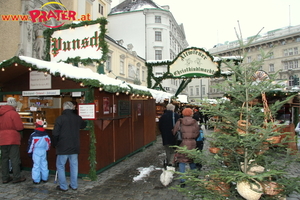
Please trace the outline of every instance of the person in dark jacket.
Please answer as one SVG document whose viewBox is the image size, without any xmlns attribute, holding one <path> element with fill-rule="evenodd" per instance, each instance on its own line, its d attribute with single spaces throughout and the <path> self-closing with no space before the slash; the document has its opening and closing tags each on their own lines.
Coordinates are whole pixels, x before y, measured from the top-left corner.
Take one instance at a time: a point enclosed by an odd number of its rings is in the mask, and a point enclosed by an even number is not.
<svg viewBox="0 0 300 200">
<path fill-rule="evenodd" d="M 173 134 L 172 135 L 172 130 L 175 124 L 179 118 L 179 116 L 178 114 L 174 112 L 175 108 L 176 107 L 172 104 L 168 104 L 166 107 L 166 110 L 164 114 L 160 117 L 159 122 L 159 129 L 161 133 L 163 145 L 165 149 L 166 155 L 166 161 L 167 165 L 173 165 L 174 155 L 174 149 L 171 147 L 169 146 L 175 145 L 175 138 Z"/>
<path fill-rule="evenodd" d="M 199 126 L 196 120 L 192 118 L 193 114 L 193 112 L 191 108 L 186 108 L 182 111 L 183 117 L 184 118 L 180 118 L 175 125 L 174 129 L 173 130 L 173 135 L 175 135 L 178 129 L 182 130 L 181 131 L 182 137 L 182 141 L 180 145 L 179 146 L 181 147 L 186 146 L 187 150 L 196 149 L 196 139 L 199 135 Z M 179 170 L 181 173 L 185 173 L 185 170 L 186 164 L 189 164 L 191 170 L 196 169 L 196 165 L 193 160 L 188 157 L 184 154 L 180 153 L 176 153 L 176 160 L 179 164 Z M 184 185 L 185 180 L 181 178 L 180 183 L 181 181 L 181 187 L 185 187 L 185 183 Z"/>
<path fill-rule="evenodd" d="M 57 158 L 56 161 L 56 165 L 58 174 L 58 178 L 59 184 L 55 189 L 62 191 L 67 191 L 68 189 L 65 173 L 65 165 L 68 159 L 70 166 L 70 183 L 69 188 L 77 191 L 78 184 L 77 180 L 78 172 L 78 155 L 80 152 L 80 130 L 86 127 L 85 121 L 78 115 L 74 113 L 74 107 L 73 103 L 68 101 L 63 104 L 63 110 L 62 114 L 56 119 L 53 131 L 53 136 L 52 143 L 56 151 Z"/>
<path fill-rule="evenodd" d="M 25 177 L 21 177 L 20 166 L 21 162 L 20 159 L 20 154 L 19 150 L 21 142 L 21 135 L 19 131 L 23 130 L 23 124 L 19 114 L 16 111 L 17 103 L 14 97 L 9 97 L 7 100 L 7 105 L 0 106 L 0 140 L 2 163 L 2 183 L 5 184 L 9 183 L 11 180 L 13 183 L 17 183 L 25 181 L 26 179 Z M 9 160 L 11 161 L 13 172 L 13 179 L 9 174 Z"/>
<path fill-rule="evenodd" d="M 32 175 L 32 179 L 34 184 L 38 184 L 42 181 L 43 182 L 47 182 L 49 174 L 47 158 L 47 152 L 50 148 L 51 142 L 50 138 L 47 133 L 43 127 L 43 123 L 44 124 L 42 120 L 37 120 L 36 125 L 36 127 L 34 131 L 30 136 L 28 141 L 28 145 L 27 152 L 32 159 L 33 161 Z"/>
<path fill-rule="evenodd" d="M 201 122 L 201 118 L 199 110 L 199 108 L 194 108 L 193 113 L 194 111 L 193 116 L 193 118 L 198 122 L 200 123 Z"/>
</svg>

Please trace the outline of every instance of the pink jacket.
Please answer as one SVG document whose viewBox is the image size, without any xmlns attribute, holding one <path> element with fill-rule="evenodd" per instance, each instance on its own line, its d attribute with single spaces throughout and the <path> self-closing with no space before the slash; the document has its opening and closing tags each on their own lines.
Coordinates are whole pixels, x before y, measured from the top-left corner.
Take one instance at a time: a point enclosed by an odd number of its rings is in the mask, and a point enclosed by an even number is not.
<svg viewBox="0 0 300 200">
<path fill-rule="evenodd" d="M 7 145 L 20 145 L 21 143 L 21 136 L 19 132 L 17 132 L 23 130 L 24 127 L 21 119 L 19 114 L 16 112 L 15 108 L 9 105 L 2 105 L 4 106 L 0 106 L 0 146 Z"/>
<path fill-rule="evenodd" d="M 183 116 L 185 117 L 179 119 L 176 123 L 173 130 L 173 135 L 175 135 L 180 126 L 180 128 L 182 135 L 182 142 L 179 146 L 181 147 L 186 146 L 188 150 L 195 149 L 196 147 L 196 139 L 199 135 L 199 126 L 196 120 L 194 119 L 190 116 Z M 191 163 L 194 162 L 190 159 L 184 154 L 177 153 L 177 162 L 187 163 Z"/>
</svg>

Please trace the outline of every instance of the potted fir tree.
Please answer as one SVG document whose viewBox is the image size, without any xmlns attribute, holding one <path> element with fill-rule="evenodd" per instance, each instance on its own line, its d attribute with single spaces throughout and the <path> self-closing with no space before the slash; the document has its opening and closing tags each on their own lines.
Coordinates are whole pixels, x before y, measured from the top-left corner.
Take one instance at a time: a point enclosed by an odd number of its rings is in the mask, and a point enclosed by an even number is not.
<svg viewBox="0 0 300 200">
<path fill-rule="evenodd" d="M 293 192 L 300 192 L 300 177 L 293 177 L 289 175 L 288 165 L 298 159 L 298 156 L 288 148 L 286 144 L 295 139 L 290 137 L 288 132 L 284 138 L 281 137 L 282 134 L 281 125 L 276 122 L 275 117 L 277 111 L 287 102 L 293 98 L 292 94 L 283 93 L 285 100 L 273 100 L 271 104 L 267 101 L 273 96 L 272 92 L 278 92 L 279 85 L 275 85 L 274 81 L 277 74 L 268 74 L 260 69 L 268 55 L 268 52 L 261 51 L 262 59 L 253 61 L 249 63 L 242 60 L 247 57 L 246 47 L 256 38 L 254 36 L 248 44 L 243 44 L 243 39 L 238 36 L 240 44 L 241 62 L 237 63 L 232 61 L 226 62 L 227 70 L 231 72 L 231 76 L 224 78 L 223 82 L 216 86 L 219 90 L 226 91 L 226 95 L 229 100 L 212 106 L 208 104 L 203 104 L 203 109 L 205 113 L 211 116 L 218 116 L 218 120 L 209 125 L 215 128 L 207 138 L 210 143 L 219 148 L 218 152 L 210 153 L 208 149 L 205 149 L 201 152 L 194 150 L 185 150 L 178 148 L 189 155 L 196 163 L 200 163 L 204 166 L 202 171 L 194 170 L 185 172 L 187 188 L 178 188 L 178 190 L 195 199 L 244 199 L 250 200 L 259 199 L 282 199 Z M 221 189 L 213 186 L 223 186 L 226 182 L 226 186 Z"/>
</svg>

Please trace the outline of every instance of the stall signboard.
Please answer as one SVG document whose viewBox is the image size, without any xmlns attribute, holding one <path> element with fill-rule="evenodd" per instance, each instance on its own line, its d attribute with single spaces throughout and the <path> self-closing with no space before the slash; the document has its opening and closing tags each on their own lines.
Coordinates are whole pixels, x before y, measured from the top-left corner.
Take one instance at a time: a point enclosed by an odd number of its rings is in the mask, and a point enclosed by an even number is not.
<svg viewBox="0 0 300 200">
<path fill-rule="evenodd" d="M 130 115 L 131 112 L 130 101 L 124 100 L 119 100 L 118 103 L 118 114 L 119 116 Z"/>
<path fill-rule="evenodd" d="M 50 53 L 51 57 L 51 62 L 57 62 L 66 60 L 69 58 L 74 58 L 79 56 L 81 59 L 85 59 L 89 58 L 94 59 L 100 59 L 102 56 L 102 51 L 100 45 L 100 41 L 101 41 L 99 24 L 95 24 L 93 25 L 85 26 L 68 29 L 62 30 L 57 30 L 52 34 L 50 43 L 51 43 Z"/>
<path fill-rule="evenodd" d="M 173 76 L 174 78 L 191 77 L 208 77 L 213 76 L 216 71 L 218 71 L 218 64 L 215 62 L 213 62 L 212 57 L 207 54 L 208 53 L 203 50 L 199 49 L 188 49 L 180 53 L 172 65 L 170 65 L 170 72 Z"/>
<path fill-rule="evenodd" d="M 109 114 L 110 113 L 110 109 L 109 104 L 110 106 L 109 97 L 103 97 L 103 114 Z"/>
<path fill-rule="evenodd" d="M 91 103 L 87 104 L 79 104 L 78 107 L 78 113 L 80 117 L 81 115 L 82 119 L 87 120 L 95 120 L 96 118 L 96 111 L 95 107 L 96 109 L 95 103 Z"/>
<path fill-rule="evenodd" d="M 38 90 L 34 91 L 22 91 L 22 96 L 55 96 L 60 95 L 60 90 Z"/>
<path fill-rule="evenodd" d="M 51 77 L 50 75 L 46 75 L 42 72 L 35 71 L 31 71 L 30 73 L 29 86 L 30 89 L 51 89 Z"/>
<path fill-rule="evenodd" d="M 82 95 L 82 93 L 80 92 L 72 92 L 72 97 L 81 97 Z"/>
</svg>

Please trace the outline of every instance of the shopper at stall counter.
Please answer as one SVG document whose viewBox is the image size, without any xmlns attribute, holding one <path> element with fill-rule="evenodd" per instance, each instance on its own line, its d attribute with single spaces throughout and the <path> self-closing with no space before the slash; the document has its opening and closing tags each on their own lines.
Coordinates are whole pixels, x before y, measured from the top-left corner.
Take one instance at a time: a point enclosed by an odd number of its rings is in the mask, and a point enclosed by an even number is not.
<svg viewBox="0 0 300 200">
<path fill-rule="evenodd" d="M 68 190 L 68 187 L 65 172 L 65 165 L 68 159 L 70 166 L 70 181 L 69 188 L 77 191 L 78 185 L 77 179 L 78 173 L 78 155 L 80 152 L 80 130 L 86 127 L 85 121 L 78 115 L 74 113 L 74 104 L 69 101 L 63 104 L 63 111 L 61 115 L 57 118 L 54 125 L 52 143 L 56 151 L 57 158 L 56 159 L 56 166 L 58 174 L 58 180 L 59 184 L 56 189 L 64 192 Z"/>
<path fill-rule="evenodd" d="M 19 114 L 16 111 L 17 103 L 15 98 L 9 97 L 7 100 L 7 105 L 0 106 L 0 141 L 2 161 L 2 184 L 6 184 L 12 181 L 14 183 L 18 183 L 22 182 L 26 180 L 26 178 L 21 176 L 20 167 L 21 162 L 20 157 L 20 153 L 21 135 L 19 131 L 23 130 L 23 124 Z M 13 177 L 10 177 L 9 172 L 9 160 L 11 160 L 12 169 L 13 173 Z"/>
<path fill-rule="evenodd" d="M 183 118 L 180 118 L 176 123 L 173 130 L 173 134 L 175 135 L 178 129 L 182 130 L 181 131 L 182 137 L 182 141 L 180 145 L 179 144 L 180 147 L 187 146 L 185 147 L 189 150 L 197 148 L 196 147 L 196 138 L 198 137 L 199 133 L 199 126 L 196 120 L 192 118 L 193 114 L 193 112 L 191 108 L 185 108 L 182 112 Z M 185 173 L 185 170 L 186 164 L 189 164 L 191 170 L 192 170 L 196 169 L 196 165 L 193 160 L 187 157 L 187 155 L 180 153 L 176 153 L 175 161 L 179 163 L 179 172 L 184 173 Z M 185 187 L 185 179 L 181 179 L 180 181 L 181 187 Z"/>
<path fill-rule="evenodd" d="M 43 127 L 44 123 L 42 120 L 37 120 L 36 125 L 36 127 L 34 131 L 30 136 L 28 141 L 28 145 L 27 152 L 32 159 L 33 161 L 32 175 L 32 179 L 34 184 L 38 184 L 41 182 L 47 182 L 49 174 L 47 158 L 47 152 L 50 148 L 51 142 L 50 138 L 47 133 Z"/>
</svg>

